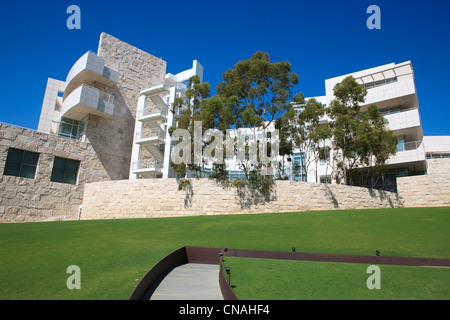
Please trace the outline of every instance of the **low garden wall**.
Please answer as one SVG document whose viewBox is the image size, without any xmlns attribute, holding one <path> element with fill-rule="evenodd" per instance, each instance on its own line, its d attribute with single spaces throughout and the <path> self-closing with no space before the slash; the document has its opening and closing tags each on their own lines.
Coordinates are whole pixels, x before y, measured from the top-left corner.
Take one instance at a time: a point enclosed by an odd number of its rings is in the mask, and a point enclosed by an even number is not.
<svg viewBox="0 0 450 320">
<path fill-rule="evenodd" d="M 450 158 L 445 158 L 441 159 L 431 159 L 427 160 L 428 169 L 427 175 L 412 176 L 397 178 L 397 186 L 398 192 L 404 200 L 405 207 L 427 207 L 450 206 Z"/>
<path fill-rule="evenodd" d="M 233 186 L 228 183 L 221 183 L 206 179 L 190 179 L 183 183 L 183 188 L 179 190 L 179 182 L 175 179 L 147 179 L 143 180 L 126 180 L 91 183 L 85 185 L 81 219 L 145 218 L 152 217 L 159 217 L 253 213 L 269 213 L 342 209 L 358 209 L 403 207 L 403 200 L 396 193 L 349 186 L 286 181 L 277 181 L 271 187 L 270 191 L 265 192 L 248 186 Z"/>
</svg>

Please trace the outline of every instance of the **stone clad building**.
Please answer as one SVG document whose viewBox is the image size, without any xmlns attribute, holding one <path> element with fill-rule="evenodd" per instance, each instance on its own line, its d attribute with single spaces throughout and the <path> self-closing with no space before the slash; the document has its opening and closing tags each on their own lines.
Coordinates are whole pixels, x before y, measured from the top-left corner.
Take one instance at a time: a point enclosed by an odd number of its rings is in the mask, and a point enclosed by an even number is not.
<svg viewBox="0 0 450 320">
<path fill-rule="evenodd" d="M 142 88 L 162 83 L 166 73 L 166 62 L 152 55 L 102 32 L 97 54 L 89 51 L 74 64 L 64 81 L 53 79 L 48 80 L 38 127 L 36 131 L 0 123 L 0 222 L 19 221 L 39 221 L 49 219 L 75 218 L 82 203 L 84 184 L 97 181 L 128 179 L 130 167 L 137 103 Z"/>
<path fill-rule="evenodd" d="M 270 198 L 265 195 L 260 199 L 253 199 L 244 192 L 240 193 L 209 181 L 193 181 L 191 190 L 177 191 L 175 179 L 144 179 L 149 178 L 173 178 L 174 174 L 169 165 L 172 143 L 168 130 L 174 123 L 176 114 L 170 111 L 170 106 L 176 98 L 185 98 L 186 82 L 194 75 L 203 80 L 203 68 L 197 60 L 193 60 L 193 68 L 174 75 L 166 72 L 167 62 L 103 32 L 96 53 L 88 51 L 73 64 L 65 79 L 48 79 L 37 131 L 0 123 L 0 222 L 20 222 L 92 218 L 116 218 L 204 214 L 249 213 L 371 207 L 396 207 L 406 205 L 404 198 L 416 205 L 450 205 L 450 177 L 448 170 L 450 163 L 450 137 L 423 137 L 425 148 L 421 143 L 420 161 L 426 171 L 426 156 L 431 162 L 430 176 L 405 177 L 399 184 L 399 193 L 374 192 L 365 188 L 354 189 L 344 186 L 289 181 L 279 182 Z M 393 117 L 412 114 L 420 121 L 418 111 L 410 106 L 400 106 L 400 101 L 388 116 Z M 398 85 L 399 81 L 388 82 L 384 81 L 385 88 Z M 432 203 L 425 197 L 416 197 L 417 193 L 432 195 Z M 383 70 L 371 70 L 371 79 Z M 413 125 L 401 123 L 403 118 L 396 121 L 407 128 Z M 440 181 L 442 188 L 436 188 L 435 181 Z M 374 82 L 373 87 L 379 88 L 379 84 Z M 373 85 L 366 81 L 364 85 Z"/>
</svg>

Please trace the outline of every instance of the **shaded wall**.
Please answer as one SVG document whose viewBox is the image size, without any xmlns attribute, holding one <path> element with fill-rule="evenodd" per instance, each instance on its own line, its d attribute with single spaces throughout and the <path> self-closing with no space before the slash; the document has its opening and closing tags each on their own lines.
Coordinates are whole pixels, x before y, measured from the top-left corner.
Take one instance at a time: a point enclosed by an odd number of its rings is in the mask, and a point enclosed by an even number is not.
<svg viewBox="0 0 450 320">
<path fill-rule="evenodd" d="M 316 210 L 381 208 L 402 207 L 402 200 L 394 193 L 357 187 L 300 182 L 284 181 L 278 181 L 272 186 L 272 190 L 266 193 L 250 187 L 237 187 L 226 184 L 217 183 L 208 179 L 190 179 L 188 184 L 182 190 L 178 190 L 178 183 L 176 179 L 149 179 L 145 180 L 132 180 L 112 181 L 86 184 L 83 203 L 82 219 L 138 218 L 201 215 L 290 212 Z"/>
</svg>

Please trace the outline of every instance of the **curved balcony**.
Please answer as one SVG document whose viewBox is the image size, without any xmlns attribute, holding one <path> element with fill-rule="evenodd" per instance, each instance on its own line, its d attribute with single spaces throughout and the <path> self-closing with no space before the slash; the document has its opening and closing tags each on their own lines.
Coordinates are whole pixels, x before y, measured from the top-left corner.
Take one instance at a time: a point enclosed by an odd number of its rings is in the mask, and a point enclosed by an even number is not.
<svg viewBox="0 0 450 320">
<path fill-rule="evenodd" d="M 88 114 L 92 114 L 106 118 L 113 115 L 114 107 L 114 97 L 95 88 L 83 84 L 72 92 L 71 94 L 67 96 L 63 103 L 61 111 L 61 116 L 76 120 L 80 120 Z"/>
<path fill-rule="evenodd" d="M 388 120 L 388 128 L 393 131 L 410 128 L 417 127 L 421 127 L 421 121 L 418 108 L 411 108 L 409 109 L 401 110 L 391 113 L 384 115 L 385 119 Z"/>
<path fill-rule="evenodd" d="M 425 161 L 426 157 L 424 145 L 422 140 L 415 141 L 405 142 L 399 143 L 397 147 L 397 151 L 396 155 L 390 157 L 387 162 L 389 164 L 395 164 L 412 162 L 421 161 Z"/>
<path fill-rule="evenodd" d="M 67 85 L 64 93 L 63 100 L 65 100 L 72 92 L 74 90 L 84 83 L 89 83 L 98 82 L 110 86 L 118 82 L 118 72 L 110 68 L 105 66 L 105 60 L 90 51 L 89 51 L 80 58 L 73 66 L 69 72 L 66 81 Z"/>
</svg>

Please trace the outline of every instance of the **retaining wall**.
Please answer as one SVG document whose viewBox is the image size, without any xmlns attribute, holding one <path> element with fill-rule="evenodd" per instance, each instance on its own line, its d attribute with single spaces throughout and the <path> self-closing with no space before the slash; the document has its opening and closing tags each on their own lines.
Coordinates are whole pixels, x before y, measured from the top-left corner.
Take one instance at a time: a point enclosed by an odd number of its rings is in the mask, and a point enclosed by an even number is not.
<svg viewBox="0 0 450 320">
<path fill-rule="evenodd" d="M 428 168 L 427 175 L 413 176 L 397 178 L 397 185 L 398 193 L 402 195 L 405 207 L 427 207 L 450 206 L 450 158 L 444 158 L 442 159 L 428 159 L 427 162 Z"/>
<path fill-rule="evenodd" d="M 273 185 L 271 191 L 264 193 L 257 189 L 246 187 L 238 187 L 219 183 L 206 179 L 190 179 L 188 183 L 183 190 L 178 190 L 178 181 L 174 179 L 149 179 L 145 180 L 131 180 L 111 181 L 85 184 L 81 219 L 139 218 L 202 215 L 234 214 L 247 213 L 268 213 L 342 209 L 389 208 L 403 206 L 402 199 L 395 193 L 350 186 L 309 183 L 304 182 L 278 181 Z"/>
</svg>

